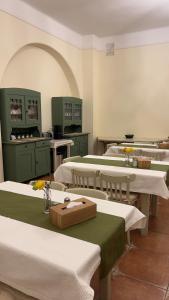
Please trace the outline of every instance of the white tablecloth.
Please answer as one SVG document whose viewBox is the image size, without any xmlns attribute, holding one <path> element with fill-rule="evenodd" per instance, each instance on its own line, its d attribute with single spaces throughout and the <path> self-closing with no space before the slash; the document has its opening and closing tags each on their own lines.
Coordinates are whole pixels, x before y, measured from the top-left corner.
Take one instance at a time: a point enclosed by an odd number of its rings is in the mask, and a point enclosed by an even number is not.
<svg viewBox="0 0 169 300">
<path fill-rule="evenodd" d="M 66 145 L 72 145 L 70 146 L 74 145 L 74 144 L 73 140 L 67 139 L 52 139 L 54 140 L 50 140 L 50 146 L 51 148 L 55 148 L 55 149 L 61 146 L 66 146 L 64 145 L 68 146 Z"/>
<path fill-rule="evenodd" d="M 142 147 L 146 146 L 144 147 L 148 147 L 148 146 L 153 148 L 157 148 L 159 146 L 157 144 L 147 143 L 143 143 L 139 142 L 135 143 L 136 142 L 132 143 L 123 142 L 122 144 L 121 142 L 121 145 L 134 147 L 134 145 Z"/>
<path fill-rule="evenodd" d="M 169 161 L 169 149 L 160 149 L 152 148 L 154 149 L 148 148 L 144 148 L 140 146 L 141 147 L 134 147 L 134 145 L 132 144 L 129 146 L 131 147 L 135 150 L 138 151 L 136 150 L 141 150 L 145 152 L 146 152 L 147 157 L 149 152 L 151 157 L 151 153 L 158 154 L 164 154 L 164 157 L 161 159 L 164 161 Z M 107 150 L 104 155 L 108 156 L 113 154 L 114 153 L 119 153 L 119 150 L 123 149 L 125 145 L 123 146 L 110 146 Z"/>
<path fill-rule="evenodd" d="M 100 247 L 96 245 L 60 234 L 44 229 L 11 219 L 0 216 L 0 280 L 8 285 L 21 291 L 24 293 L 41 300 L 92 300 L 94 293 L 90 286 L 90 281 L 95 271 L 100 263 Z M 86 197 L 97 203 L 97 210 L 104 213 L 120 216 L 125 219 L 126 230 L 137 228 L 144 228 L 146 221 L 145 216 L 138 210 L 134 207 L 98 199 Z M 8 181 L 0 184 L 0 190 L 15 192 L 21 194 L 43 198 L 43 191 L 34 191 L 31 185 L 22 184 Z M 52 190 L 51 195 L 53 201 L 62 202 L 67 195 L 72 200 L 82 197 L 77 195 L 59 191 Z"/>
<path fill-rule="evenodd" d="M 72 183 L 71 169 L 75 168 L 85 170 L 99 170 L 105 174 L 113 175 L 132 174 L 136 174 L 136 179 L 132 182 L 130 187 L 131 191 L 140 193 L 149 194 L 153 194 L 164 198 L 169 199 L 169 192 L 168 188 L 166 184 L 166 172 L 143 169 L 132 168 L 102 165 L 83 163 L 69 162 L 61 165 L 59 167 L 55 172 L 54 175 L 55 180 L 58 181 L 68 183 Z M 91 158 L 112 159 L 118 160 L 117 158 L 101 156 L 89 155 L 85 157 Z M 160 162 L 155 162 L 162 164 L 161 160 Z M 122 157 L 118 159 L 123 160 Z"/>
</svg>

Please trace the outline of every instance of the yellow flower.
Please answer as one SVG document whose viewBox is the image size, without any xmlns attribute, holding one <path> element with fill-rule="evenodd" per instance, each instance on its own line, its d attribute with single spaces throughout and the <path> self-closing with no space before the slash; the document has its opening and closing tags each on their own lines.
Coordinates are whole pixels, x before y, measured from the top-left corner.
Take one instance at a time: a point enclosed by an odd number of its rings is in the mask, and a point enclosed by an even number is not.
<svg viewBox="0 0 169 300">
<path fill-rule="evenodd" d="M 36 190 L 40 190 L 44 189 L 45 185 L 45 181 L 43 180 L 37 180 L 39 181 L 35 181 L 33 184 L 33 189 Z"/>
<path fill-rule="evenodd" d="M 135 150 L 131 147 L 126 147 L 121 150 L 126 154 L 129 154 L 133 152 Z"/>
</svg>

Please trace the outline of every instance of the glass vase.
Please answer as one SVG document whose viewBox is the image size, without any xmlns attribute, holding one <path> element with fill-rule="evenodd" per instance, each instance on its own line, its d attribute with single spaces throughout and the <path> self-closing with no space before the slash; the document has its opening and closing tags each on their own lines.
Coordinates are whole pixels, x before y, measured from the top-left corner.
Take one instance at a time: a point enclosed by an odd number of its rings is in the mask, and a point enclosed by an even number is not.
<svg viewBox="0 0 169 300">
<path fill-rule="evenodd" d="M 49 210 L 52 205 L 51 196 L 50 186 L 47 182 L 45 185 L 44 192 L 44 213 L 47 214 L 49 213 Z"/>
<path fill-rule="evenodd" d="M 130 166 L 130 156 L 128 155 L 126 155 L 125 166 L 128 167 Z"/>
</svg>

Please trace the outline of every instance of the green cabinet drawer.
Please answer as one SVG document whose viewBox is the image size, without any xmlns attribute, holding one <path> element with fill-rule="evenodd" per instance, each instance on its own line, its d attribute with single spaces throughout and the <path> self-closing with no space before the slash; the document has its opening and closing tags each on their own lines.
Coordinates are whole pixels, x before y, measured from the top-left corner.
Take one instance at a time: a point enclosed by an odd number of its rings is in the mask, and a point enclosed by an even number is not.
<svg viewBox="0 0 169 300">
<path fill-rule="evenodd" d="M 49 140 L 45 140 L 43 141 L 39 141 L 35 143 L 36 147 L 36 148 L 43 147 L 47 147 L 45 146 L 49 147 L 50 145 L 50 141 Z"/>
<path fill-rule="evenodd" d="M 19 152 L 17 151 L 23 151 L 35 149 L 35 143 L 22 143 L 24 144 L 15 145 L 14 148 L 15 146 L 15 151 Z"/>
</svg>

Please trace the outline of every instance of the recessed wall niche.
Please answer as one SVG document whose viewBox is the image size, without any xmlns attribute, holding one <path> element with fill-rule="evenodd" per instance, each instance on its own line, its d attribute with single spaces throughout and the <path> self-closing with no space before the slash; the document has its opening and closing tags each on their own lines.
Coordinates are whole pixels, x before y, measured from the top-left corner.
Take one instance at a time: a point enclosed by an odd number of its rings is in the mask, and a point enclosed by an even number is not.
<svg viewBox="0 0 169 300">
<path fill-rule="evenodd" d="M 59 53 L 58 53 L 53 49 L 45 45 L 32 44 L 24 47 L 19 50 L 12 58 L 9 62 L 3 75 L 1 82 L 1 87 L 13 87 L 26 88 L 34 90 L 41 92 L 42 118 L 42 131 L 45 131 L 51 128 L 51 97 L 56 96 L 65 95 L 70 96 L 77 90 L 76 83 L 69 67 Z"/>
</svg>

